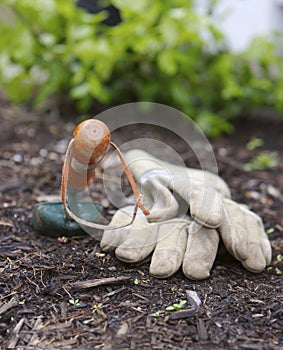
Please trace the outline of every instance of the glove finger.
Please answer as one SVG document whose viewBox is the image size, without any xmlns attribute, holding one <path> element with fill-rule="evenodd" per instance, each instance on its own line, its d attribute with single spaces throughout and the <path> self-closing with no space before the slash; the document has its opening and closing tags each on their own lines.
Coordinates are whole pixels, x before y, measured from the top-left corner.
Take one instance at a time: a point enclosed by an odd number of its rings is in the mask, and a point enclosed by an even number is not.
<svg viewBox="0 0 283 350">
<path fill-rule="evenodd" d="M 124 227 L 124 228 L 109 230 L 104 230 L 102 238 L 100 244 L 101 249 L 105 252 L 112 251 L 116 249 L 126 238 L 129 232 L 129 227 Z M 111 221 L 111 224 L 116 225 L 122 225 L 126 223 L 124 222 L 129 222 L 130 216 L 129 212 L 133 213 L 133 206 L 129 206 L 131 207 L 124 208 L 123 210 L 118 210 L 114 215 Z"/>
<path fill-rule="evenodd" d="M 199 223 L 209 228 L 215 228 L 219 226 L 222 220 L 223 216 L 223 204 L 221 195 L 212 187 L 202 187 L 201 183 L 196 182 L 196 185 L 192 186 L 190 197 L 190 212 L 193 219 Z"/>
<path fill-rule="evenodd" d="M 265 233 L 263 224 L 260 217 L 245 207 L 231 200 L 224 199 L 225 210 L 225 216 L 223 222 L 220 227 L 219 230 L 224 243 L 229 252 L 236 258 L 241 261 L 243 265 L 249 270 L 253 272 L 262 272 L 271 260 L 271 248 L 270 243 Z"/>
<path fill-rule="evenodd" d="M 182 263 L 185 251 L 186 244 L 187 240 L 187 229 L 189 222 L 184 220 L 175 219 L 177 220 L 171 220 L 168 222 L 160 223 L 158 233 L 158 241 L 151 260 L 150 270 L 150 274 L 158 278 L 165 278 L 169 277 L 175 273 L 180 267 Z"/>
<path fill-rule="evenodd" d="M 171 175 L 163 171 L 156 170 L 154 174 L 154 180 L 148 178 L 147 181 L 152 181 L 152 189 L 159 184 L 160 190 L 165 192 L 165 188 L 168 192 L 168 198 L 175 198 L 167 188 L 168 187 L 174 192 L 175 192 L 187 202 L 190 208 L 190 214 L 193 219 L 204 226 L 211 228 L 215 228 L 220 225 L 223 215 L 223 210 L 224 212 L 222 197 L 213 187 L 209 187 L 205 185 L 205 182 L 194 178 L 191 178 L 187 175 Z M 176 200 L 176 208 L 178 211 L 178 204 Z M 170 208 L 174 208 L 172 204 Z"/>
<path fill-rule="evenodd" d="M 248 259 L 249 254 L 248 241 L 248 236 L 246 231 L 243 227 L 237 220 L 241 218 L 238 212 L 233 215 L 237 215 L 237 219 L 231 220 L 231 216 L 229 215 L 227 210 L 224 210 L 224 214 L 223 219 L 220 226 L 218 230 L 225 246 L 229 253 L 234 257 L 240 261 L 244 261 L 244 260 Z"/>
<path fill-rule="evenodd" d="M 269 259 L 267 251 L 267 246 L 263 246 L 258 244 L 259 243 L 249 243 L 249 256 L 246 260 L 242 261 L 243 266 L 250 271 L 255 273 L 259 273 L 263 271 L 268 264 L 270 264 L 271 259 Z"/>
<path fill-rule="evenodd" d="M 243 266 L 249 270 L 258 273 L 263 271 L 268 264 L 270 264 L 272 255 L 271 245 L 265 232 L 263 223 L 260 217 L 251 211 L 245 208 L 241 208 L 242 213 L 245 218 L 245 226 L 247 231 L 248 241 L 248 247 L 249 251 L 248 258 L 242 262 Z"/>
<path fill-rule="evenodd" d="M 162 184 L 156 179 L 152 175 L 142 182 L 143 193 L 144 190 L 152 196 L 153 200 L 153 205 L 150 209 L 150 213 L 147 217 L 148 220 L 152 222 L 171 219 L 177 216 L 179 206 L 177 201 L 169 189 Z"/>
<path fill-rule="evenodd" d="M 184 182 L 184 178 L 179 176 L 174 176 L 174 186 L 173 190 L 177 192 L 190 206 L 190 214 L 193 219 L 200 224 L 205 226 L 209 228 L 215 228 L 219 226 L 222 220 L 224 208 L 223 207 L 223 203 L 221 195 L 212 187 L 205 186 L 205 182 L 192 178 L 188 178 Z"/>
<path fill-rule="evenodd" d="M 137 215 L 137 216 L 134 222 L 131 226 L 128 234 L 126 238 L 118 247 L 115 252 L 117 258 L 123 261 L 132 263 L 141 261 L 147 257 L 153 250 L 156 244 L 157 237 L 158 233 L 158 228 L 156 224 L 151 224 L 147 222 L 146 218 L 142 215 Z"/>
<path fill-rule="evenodd" d="M 219 242 L 219 237 L 218 232 L 214 229 L 209 229 L 194 222 L 189 226 L 189 232 L 186 250 L 183 263 L 183 271 L 186 276 L 191 279 L 204 279 L 209 277 L 211 269 L 215 260 L 217 253 Z"/>
</svg>

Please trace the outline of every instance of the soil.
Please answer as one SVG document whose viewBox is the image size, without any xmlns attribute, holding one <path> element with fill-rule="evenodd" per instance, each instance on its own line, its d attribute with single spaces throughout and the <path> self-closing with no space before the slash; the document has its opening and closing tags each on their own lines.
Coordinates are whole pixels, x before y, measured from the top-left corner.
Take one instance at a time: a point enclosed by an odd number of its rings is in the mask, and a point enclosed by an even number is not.
<svg viewBox="0 0 283 350">
<path fill-rule="evenodd" d="M 245 203 L 262 218 L 273 248 L 272 264 L 262 273 L 254 275 L 227 254 L 218 257 L 208 279 L 201 281 L 188 280 L 180 271 L 170 278 L 163 280 L 156 279 L 148 274 L 150 258 L 136 265 L 129 265 L 117 260 L 114 253 L 102 253 L 98 242 L 88 235 L 66 238 L 54 238 L 38 234 L 30 224 L 33 208 L 36 203 L 59 195 L 61 170 L 65 150 L 75 124 L 75 119 L 64 120 L 53 113 L 38 115 L 2 102 L 0 109 L 0 164 L 1 168 L 0 191 L 0 335 L 1 349 L 221 349 L 283 349 L 283 290 L 282 286 L 283 256 L 283 157 L 283 120 L 253 120 L 243 119 L 236 122 L 234 134 L 211 141 L 215 151 L 220 175 L 230 186 L 233 199 Z M 280 158 L 278 163 L 273 169 L 245 172 L 242 166 L 262 150 L 278 152 Z M 128 136 L 150 135 L 168 141 L 168 134 L 156 129 L 150 130 L 145 126 L 115 133 L 115 142 L 119 144 Z M 182 141 L 171 135 L 170 142 L 188 164 L 192 164 L 191 156 Z M 260 149 L 248 151 L 245 144 L 253 137 L 263 138 L 264 144 Z M 191 291 L 196 292 L 202 304 L 197 306 L 191 297 Z M 165 310 L 168 306 L 186 301 L 182 308 L 177 305 L 173 311 Z"/>
</svg>

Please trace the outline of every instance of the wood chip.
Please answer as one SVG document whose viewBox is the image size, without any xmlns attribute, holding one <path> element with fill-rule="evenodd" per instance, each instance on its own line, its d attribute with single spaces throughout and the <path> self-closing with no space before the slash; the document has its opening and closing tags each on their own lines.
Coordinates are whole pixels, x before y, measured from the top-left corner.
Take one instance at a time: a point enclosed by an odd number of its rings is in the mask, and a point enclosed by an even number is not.
<svg viewBox="0 0 283 350">
<path fill-rule="evenodd" d="M 283 202 L 283 196 L 280 192 L 280 191 L 270 184 L 267 185 L 267 190 L 268 194 L 275 198 L 277 198 L 281 201 Z"/>
<path fill-rule="evenodd" d="M 12 297 L 9 302 L 8 302 L 4 304 L 0 307 L 0 315 L 4 313 L 8 310 L 18 305 L 18 301 L 16 297 Z"/>
<path fill-rule="evenodd" d="M 15 181 L 11 182 L 7 182 L 0 185 L 0 192 L 3 193 L 1 194 L 6 193 L 10 191 L 18 189 L 22 186 L 23 182 L 21 181 Z M 12 165 L 13 167 L 13 164 Z"/>
<path fill-rule="evenodd" d="M 30 333 L 32 333 L 28 343 L 27 347 L 35 347 L 40 341 L 39 337 L 37 333 L 38 331 L 42 330 L 45 326 L 42 321 L 42 316 L 39 316 L 39 317 L 35 319 L 35 321 L 33 325 L 32 332 Z"/>
<path fill-rule="evenodd" d="M 120 338 L 125 336 L 128 333 L 129 327 L 127 322 L 126 322 L 122 324 L 118 330 L 116 334 L 116 337 Z"/>
<path fill-rule="evenodd" d="M 275 228 L 282 232 L 283 232 L 283 227 L 281 225 L 277 224 L 276 226 L 275 224 Z"/>
<path fill-rule="evenodd" d="M 128 281 L 132 278 L 129 276 L 121 276 L 119 277 L 114 277 L 106 278 L 91 280 L 82 281 L 76 282 L 71 284 L 72 287 L 79 289 L 85 289 L 99 286 L 118 283 Z"/>
<path fill-rule="evenodd" d="M 202 319 L 198 319 L 197 326 L 198 331 L 199 335 L 199 338 L 202 340 L 207 340 L 208 338 L 208 334 L 204 321 Z"/>
<path fill-rule="evenodd" d="M 19 321 L 16 325 L 12 331 L 11 338 L 9 342 L 8 343 L 7 348 L 10 349 L 15 349 L 17 344 L 19 340 L 19 336 L 18 336 L 21 329 L 25 321 L 25 318 L 23 318 L 19 320 Z"/>
<path fill-rule="evenodd" d="M 119 293 L 123 291 L 126 287 L 121 287 L 121 288 L 114 290 L 104 295 L 103 294 L 103 299 L 106 298 L 108 298 L 114 296 L 114 295 Z"/>
<path fill-rule="evenodd" d="M 188 302 L 190 303 L 192 307 L 196 308 L 200 307 L 200 306 L 202 303 L 198 295 L 195 291 L 191 290 L 186 290 L 186 294 Z"/>
<path fill-rule="evenodd" d="M 0 226 L 14 227 L 15 226 L 11 223 L 13 222 L 3 220 L 0 220 Z"/>
<path fill-rule="evenodd" d="M 187 318 L 193 317 L 195 314 L 195 309 L 185 309 L 177 311 L 176 311 L 172 313 L 169 317 L 170 320 L 186 319 Z"/>
</svg>

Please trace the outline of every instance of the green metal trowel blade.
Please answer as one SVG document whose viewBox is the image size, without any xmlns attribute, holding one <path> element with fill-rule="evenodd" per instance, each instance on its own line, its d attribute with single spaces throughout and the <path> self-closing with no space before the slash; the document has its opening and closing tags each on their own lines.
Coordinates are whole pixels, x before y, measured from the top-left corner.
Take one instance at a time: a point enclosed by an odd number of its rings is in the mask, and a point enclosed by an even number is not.
<svg viewBox="0 0 283 350">
<path fill-rule="evenodd" d="M 62 202 L 43 202 L 35 205 L 31 221 L 31 225 L 40 233 L 52 237 L 68 236 L 81 235 L 86 233 L 81 226 L 75 221 L 71 219 L 65 211 L 64 207 Z M 103 208 L 101 204 L 97 202 L 86 201 L 79 203 L 80 215 L 81 218 L 88 221 L 95 222 L 100 215 Z"/>
</svg>

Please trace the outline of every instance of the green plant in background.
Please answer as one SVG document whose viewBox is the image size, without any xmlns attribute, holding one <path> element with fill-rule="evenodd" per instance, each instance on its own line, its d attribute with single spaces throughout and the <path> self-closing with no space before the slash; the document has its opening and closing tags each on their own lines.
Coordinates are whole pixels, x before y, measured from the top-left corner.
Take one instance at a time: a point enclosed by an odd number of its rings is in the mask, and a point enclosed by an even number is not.
<svg viewBox="0 0 283 350">
<path fill-rule="evenodd" d="M 244 165 L 244 170 L 246 171 L 259 170 L 264 170 L 269 169 L 275 167 L 279 164 L 279 157 L 278 152 L 275 152 L 261 151 L 248 162 Z M 254 137 L 247 142 L 246 147 L 247 150 L 252 151 L 264 145 L 264 141 L 260 138 Z"/>
<path fill-rule="evenodd" d="M 269 169 L 275 167 L 279 164 L 279 157 L 277 152 L 273 152 L 263 151 L 257 154 L 254 158 L 244 165 L 244 170 L 246 171 L 259 170 L 264 170 Z"/>
<path fill-rule="evenodd" d="M 260 138 L 254 137 L 252 138 L 247 142 L 246 146 L 247 150 L 251 151 L 264 145 L 264 141 Z"/>
<path fill-rule="evenodd" d="M 87 70 L 86 64 L 79 61 L 72 51 L 76 49 L 77 45 L 82 42 L 86 44 L 89 37 L 96 38 L 96 23 L 101 21 L 101 15 L 93 16 L 76 8 L 74 1 L 64 0 L 47 0 L 43 2 L 38 0 L 33 1 L 23 0 L 2 0 L 0 9 L 1 17 L 0 25 L 1 35 L 0 45 L 1 57 L 0 63 L 1 81 L 9 98 L 16 103 L 20 103 L 28 101 L 36 105 L 44 101 L 47 97 L 57 94 L 71 93 L 72 88 L 77 87 L 73 79 L 78 67 L 84 65 Z"/>
<path fill-rule="evenodd" d="M 7 96 L 13 101 L 19 103 L 28 102 L 38 106 L 50 96 L 66 95 L 76 101 L 80 111 L 87 111 L 94 101 L 107 105 L 138 101 L 159 102 L 178 108 L 195 120 L 207 134 L 214 136 L 233 130 L 230 123 L 231 118 L 247 114 L 253 107 L 262 106 L 283 109 L 283 66 L 282 59 L 276 55 L 274 45 L 263 38 L 256 39 L 245 53 L 233 54 L 226 49 L 222 34 L 213 23 L 209 15 L 194 13 L 192 0 L 138 0 L 104 0 L 104 4 L 113 3 L 119 10 L 123 21 L 115 27 L 108 27 L 100 22 L 108 15 L 104 12 L 92 15 L 76 7 L 76 0 L 0 0 L 0 29 L 1 33 L 0 46 L 0 82 Z M 211 1 L 210 13 L 217 1 Z"/>
</svg>

